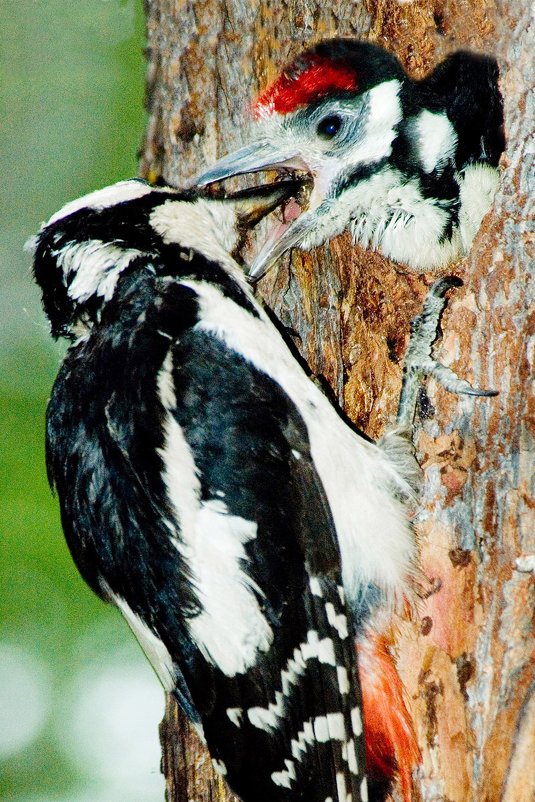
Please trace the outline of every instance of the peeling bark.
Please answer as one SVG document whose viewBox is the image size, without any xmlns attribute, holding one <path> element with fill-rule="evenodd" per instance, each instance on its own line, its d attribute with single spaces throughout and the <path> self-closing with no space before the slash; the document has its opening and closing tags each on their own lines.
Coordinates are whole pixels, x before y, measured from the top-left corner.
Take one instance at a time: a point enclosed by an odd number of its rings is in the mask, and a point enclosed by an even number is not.
<svg viewBox="0 0 535 802">
<path fill-rule="evenodd" d="M 414 714 L 424 761 L 414 783 L 414 799 L 424 802 L 527 802 L 535 799 L 535 623 L 535 533 L 532 490 L 534 409 L 528 386 L 533 369 L 533 292 L 528 269 L 534 262 L 534 198 L 533 141 L 535 110 L 534 24 L 527 3 L 498 0 L 363 0 L 333 0 L 327 7 L 316 0 L 181 0 L 147 0 L 150 122 L 142 153 L 141 174 L 180 185 L 247 137 L 247 108 L 252 96 L 274 78 L 281 66 L 314 40 L 335 35 L 365 37 L 391 48 L 414 76 L 421 76 L 450 50 L 463 46 L 497 53 L 501 61 L 508 144 L 501 188 L 468 257 L 448 270 L 464 278 L 464 287 L 454 293 L 444 316 L 439 358 L 477 385 L 500 390 L 497 400 L 457 399 L 429 382 L 427 416 L 416 425 L 415 440 L 425 473 L 425 495 L 417 523 L 422 565 L 435 590 L 423 604 L 416 622 L 400 622 L 395 651 Z M 382 432 L 395 413 L 410 322 L 419 309 L 431 277 L 411 274 L 376 254 L 363 252 L 344 235 L 311 253 L 297 253 L 262 280 L 260 293 L 294 334 L 296 344 L 315 373 L 324 376 L 349 416 L 373 438 Z M 231 800 L 200 745 L 169 699 L 162 735 L 169 802 Z"/>
</svg>

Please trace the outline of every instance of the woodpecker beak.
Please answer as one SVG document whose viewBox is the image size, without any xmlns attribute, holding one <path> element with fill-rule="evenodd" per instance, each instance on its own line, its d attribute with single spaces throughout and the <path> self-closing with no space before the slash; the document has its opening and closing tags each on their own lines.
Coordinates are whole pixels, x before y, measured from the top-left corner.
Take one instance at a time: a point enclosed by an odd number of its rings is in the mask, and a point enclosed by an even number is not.
<svg viewBox="0 0 535 802">
<path fill-rule="evenodd" d="M 226 202 L 232 203 L 241 227 L 248 229 L 253 227 L 266 215 L 291 198 L 297 198 L 301 188 L 301 182 L 297 180 L 285 180 L 275 183 L 249 188 L 227 196 L 222 199 Z"/>
<path fill-rule="evenodd" d="M 297 220 L 287 220 L 276 227 L 266 241 L 254 260 L 249 270 L 248 276 L 251 281 L 258 281 L 267 271 L 287 250 L 300 244 L 309 229 L 315 225 L 316 219 L 316 213 L 308 212 L 299 216 Z"/>
<path fill-rule="evenodd" d="M 196 185 L 202 187 L 238 175 L 270 170 L 304 171 L 301 180 L 285 181 L 281 184 L 292 184 L 292 190 L 285 198 L 293 197 L 295 201 L 287 205 L 283 213 L 284 221 L 276 226 L 249 269 L 249 279 L 256 281 L 267 271 L 272 264 L 290 248 L 299 244 L 308 229 L 314 225 L 314 220 L 311 214 L 301 214 L 309 190 L 310 168 L 296 151 L 275 146 L 265 140 L 261 140 L 224 157 L 196 179 Z M 262 188 L 257 187 L 251 196 L 254 200 L 254 192 Z M 270 187 L 281 187 L 279 183 Z"/>
<path fill-rule="evenodd" d="M 261 140 L 253 144 L 242 148 L 222 158 L 209 169 L 196 178 L 196 186 L 201 187 L 220 181 L 233 176 L 273 169 L 309 170 L 296 151 L 276 147 L 265 140 Z"/>
</svg>

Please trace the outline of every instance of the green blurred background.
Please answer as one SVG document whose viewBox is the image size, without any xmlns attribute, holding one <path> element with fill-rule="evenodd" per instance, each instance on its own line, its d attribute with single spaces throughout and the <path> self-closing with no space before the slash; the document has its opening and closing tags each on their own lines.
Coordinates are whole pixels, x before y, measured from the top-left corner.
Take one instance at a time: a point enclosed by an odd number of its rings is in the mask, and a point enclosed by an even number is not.
<svg viewBox="0 0 535 802">
<path fill-rule="evenodd" d="M 43 221 L 70 199 L 136 173 L 136 156 L 144 128 L 144 25 L 141 0 L 0 0 L 0 175 L 0 439 L 0 590 L 0 799 L 12 802 L 145 802 L 163 799 L 163 781 L 160 774 L 157 724 L 164 708 L 162 691 L 122 620 L 89 592 L 75 571 L 61 533 L 57 505 L 48 488 L 44 469 L 43 424 L 46 401 L 62 355 L 62 346 L 51 342 L 23 245 Z"/>
</svg>

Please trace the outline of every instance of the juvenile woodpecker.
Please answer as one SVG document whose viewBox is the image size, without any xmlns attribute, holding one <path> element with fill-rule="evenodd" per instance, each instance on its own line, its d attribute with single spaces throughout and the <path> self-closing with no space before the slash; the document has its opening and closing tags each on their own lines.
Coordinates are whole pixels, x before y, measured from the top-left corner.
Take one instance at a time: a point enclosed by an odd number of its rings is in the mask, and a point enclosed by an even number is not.
<svg viewBox="0 0 535 802">
<path fill-rule="evenodd" d="M 234 175 L 264 170 L 303 171 L 312 179 L 312 192 L 302 198 L 303 212 L 292 202 L 286 223 L 277 228 L 252 265 L 250 276 L 258 279 L 277 258 L 293 246 L 308 250 L 349 228 L 355 242 L 421 272 L 445 267 L 466 253 L 492 200 L 498 181 L 497 163 L 504 146 L 502 100 L 497 86 L 498 68 L 494 58 L 461 51 L 452 54 L 424 80 L 412 80 L 392 53 L 366 42 L 338 39 L 320 43 L 300 55 L 260 96 L 254 106 L 253 142 L 219 161 L 196 180 L 202 186 Z"/>
<path fill-rule="evenodd" d="M 120 609 L 162 681 L 204 735 L 215 766 L 244 802 L 366 802 L 367 793 L 360 698 L 352 631 L 363 636 L 371 619 L 411 600 L 416 548 L 405 508 L 413 492 L 416 468 L 402 440 L 391 434 L 380 447 L 356 433 L 310 379 L 256 298 L 231 254 L 239 246 L 240 229 L 295 194 L 295 181 L 281 183 L 218 200 L 129 181 L 116 184 L 66 205 L 44 225 L 34 242 L 34 271 L 53 336 L 72 341 L 54 386 L 47 412 L 46 439 L 48 478 L 58 494 L 65 537 L 80 573 L 96 594 Z M 378 660 L 371 660 L 370 696 L 413 757 L 418 753 L 401 692 Z M 399 756 L 380 743 L 377 751 L 388 764 L 376 787 L 390 780 Z"/>
</svg>

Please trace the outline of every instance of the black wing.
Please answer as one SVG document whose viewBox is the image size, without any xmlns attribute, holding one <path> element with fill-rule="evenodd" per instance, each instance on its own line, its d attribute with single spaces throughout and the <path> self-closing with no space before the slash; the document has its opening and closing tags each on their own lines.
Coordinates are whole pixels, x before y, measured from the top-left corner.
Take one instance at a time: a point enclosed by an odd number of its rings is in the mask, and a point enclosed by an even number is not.
<svg viewBox="0 0 535 802">
<path fill-rule="evenodd" d="M 364 751 L 353 641 L 341 587 L 340 560 L 331 515 L 311 459 L 306 428 L 297 410 L 277 384 L 209 335 L 194 328 L 199 314 L 195 291 L 163 275 L 183 273 L 207 278 L 211 265 L 201 256 L 162 246 L 125 275 L 89 338 L 71 349 L 58 376 L 47 414 L 47 447 L 49 474 L 59 493 L 64 531 L 80 572 L 97 593 L 116 602 L 152 634 L 152 659 L 170 658 L 174 692 L 189 716 L 202 724 L 212 756 L 234 790 L 247 802 L 320 802 L 362 798 Z M 217 629 L 222 616 L 212 615 L 218 544 L 231 537 L 235 583 L 227 584 L 243 601 L 237 626 L 250 613 L 254 623 L 241 640 L 233 630 Z M 193 503 L 206 512 L 213 551 L 207 555 L 213 570 L 204 576 L 202 553 L 191 556 L 197 534 L 188 518 Z M 228 287 L 228 276 L 220 286 L 226 294 L 240 301 L 240 287 Z M 245 648 L 241 656 L 232 648 L 236 640 Z M 195 475 L 189 470 L 188 453 L 195 466 Z"/>
<path fill-rule="evenodd" d="M 319 800 L 344 798 L 343 787 L 358 800 L 363 767 L 362 738 L 353 736 L 352 723 L 360 701 L 346 683 L 354 672 L 353 638 L 346 614 L 334 528 L 321 483 L 313 466 L 306 429 L 300 415 L 278 385 L 211 336 L 192 330 L 173 346 L 173 384 L 176 395 L 174 415 L 190 447 L 201 478 L 201 498 L 222 500 L 231 516 L 256 523 L 256 536 L 246 544 L 248 559 L 246 571 L 260 591 L 259 602 L 274 635 L 267 652 L 259 651 L 257 663 L 242 677 L 226 678 L 215 669 L 215 707 L 201 711 L 209 745 L 236 778 L 231 784 L 246 799 L 288 799 Z M 217 704 L 217 699 L 235 696 L 233 707 L 241 710 L 239 728 Z M 234 737 L 238 748 L 227 758 L 222 747 Z M 203 697 L 202 687 L 194 696 Z"/>
</svg>

